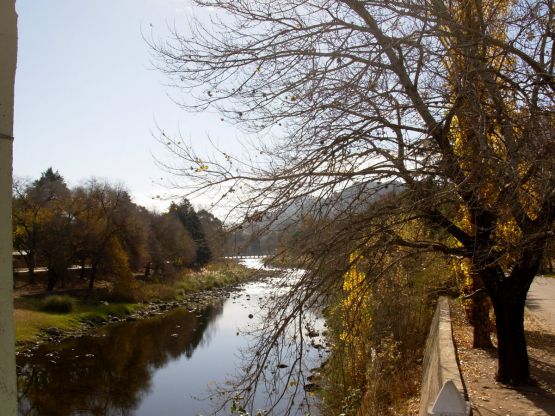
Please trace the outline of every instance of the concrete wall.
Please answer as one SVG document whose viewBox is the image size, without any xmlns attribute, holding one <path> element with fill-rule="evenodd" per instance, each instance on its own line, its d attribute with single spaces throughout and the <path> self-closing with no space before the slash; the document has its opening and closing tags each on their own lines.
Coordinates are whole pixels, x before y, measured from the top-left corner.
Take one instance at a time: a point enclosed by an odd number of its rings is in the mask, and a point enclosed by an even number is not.
<svg viewBox="0 0 555 416">
<path fill-rule="evenodd" d="M 0 0 L 0 416 L 14 416 L 17 412 L 15 349 L 12 288 L 13 284 L 12 271 L 12 224 L 11 220 L 12 200 L 12 158 L 14 90 L 17 50 L 17 18 L 15 6 L 15 0 Z"/>
<path fill-rule="evenodd" d="M 452 380 L 459 391 L 466 397 L 464 393 L 464 387 L 457 362 L 453 340 L 449 305 L 447 297 L 440 297 L 435 312 L 430 328 L 426 344 L 423 361 L 423 375 L 421 391 L 421 397 L 420 416 L 427 416 L 427 410 L 434 402 L 441 388 L 446 381 Z"/>
</svg>

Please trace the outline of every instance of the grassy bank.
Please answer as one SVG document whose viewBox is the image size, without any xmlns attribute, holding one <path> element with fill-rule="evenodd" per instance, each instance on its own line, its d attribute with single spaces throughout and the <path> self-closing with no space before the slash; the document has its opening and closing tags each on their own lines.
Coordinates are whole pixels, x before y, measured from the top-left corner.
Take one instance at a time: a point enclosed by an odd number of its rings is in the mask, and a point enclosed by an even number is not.
<svg viewBox="0 0 555 416">
<path fill-rule="evenodd" d="M 135 296 L 134 300 L 146 302 L 157 299 L 166 301 L 171 300 L 180 300 L 190 294 L 206 290 L 220 288 L 251 279 L 256 272 L 234 262 L 210 263 L 206 268 L 199 272 L 188 270 L 183 272 L 175 279 L 171 282 L 161 280 L 157 280 L 149 282 L 141 282 L 133 289 Z"/>
<path fill-rule="evenodd" d="M 75 330 L 79 328 L 83 322 L 91 322 L 100 323 L 108 320 L 111 316 L 122 317 L 129 315 L 140 308 L 139 304 L 126 303 L 104 304 L 93 304 L 88 301 L 68 296 L 63 296 L 61 298 L 74 304 L 73 310 L 64 313 L 40 310 L 40 302 L 34 300 L 30 302 L 28 301 L 23 304 L 17 303 L 14 312 L 16 339 L 16 343 L 24 343 L 34 341 L 44 335 L 44 330 L 51 328 L 55 328 L 61 331 Z"/>
<path fill-rule="evenodd" d="M 122 318 L 134 313 L 150 302 L 157 302 L 182 300 L 192 293 L 223 287 L 251 279 L 254 271 L 235 263 L 212 263 L 201 271 L 184 270 L 171 280 L 156 278 L 146 281 L 130 279 L 105 286 L 92 292 L 84 290 L 58 291 L 56 295 L 41 293 L 29 295 L 16 293 L 14 304 L 14 316 L 16 332 L 16 343 L 23 344 L 37 340 L 45 336 L 47 328 L 54 328 L 58 331 L 65 332 L 79 329 L 84 322 L 97 323 L 107 322 L 114 317 Z"/>
</svg>

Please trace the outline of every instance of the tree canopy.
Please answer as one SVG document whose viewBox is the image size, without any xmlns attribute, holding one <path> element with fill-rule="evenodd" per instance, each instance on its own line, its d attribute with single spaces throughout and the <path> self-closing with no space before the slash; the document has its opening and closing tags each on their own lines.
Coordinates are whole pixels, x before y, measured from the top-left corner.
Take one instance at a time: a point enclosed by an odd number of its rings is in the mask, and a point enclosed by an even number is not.
<svg viewBox="0 0 555 416">
<path fill-rule="evenodd" d="M 89 288 L 93 288 L 98 273 L 117 281 L 130 278 L 133 272 L 147 271 L 163 277 L 171 277 L 179 268 L 204 266 L 211 258 L 209 244 L 221 240 L 221 223 L 207 214 L 201 214 L 212 226 L 206 235 L 194 207 L 186 200 L 179 205 L 173 204 L 169 212 L 160 214 L 151 212 L 133 203 L 130 195 L 123 186 L 101 181 L 93 178 L 76 187 L 69 188 L 60 174 L 49 167 L 36 181 L 17 180 L 14 184 L 13 209 L 14 226 L 13 233 L 14 248 L 22 252 L 29 270 L 30 282 L 35 283 L 34 271 L 37 265 L 48 267 L 48 290 L 52 290 L 58 284 L 64 285 L 69 267 L 80 262 L 82 279 L 86 263 L 90 268 L 88 274 Z"/>
<path fill-rule="evenodd" d="M 444 1 L 290 0 L 264 1 L 196 0 L 195 4 L 218 10 L 210 22 L 193 20 L 189 34 L 176 33 L 166 42 L 152 42 L 160 67 L 184 93 L 183 107 L 192 111 L 219 110 L 223 120 L 236 123 L 261 138 L 249 161 L 224 151 L 205 158 L 177 137 L 161 136 L 171 152 L 183 160 L 182 166 L 167 166 L 170 171 L 186 177 L 191 194 L 216 189 L 243 214 L 243 223 L 279 223 L 285 213 L 301 221 L 310 217 L 324 219 L 313 231 L 318 237 L 307 241 L 300 253 L 315 262 L 295 290 L 305 290 L 306 297 L 296 297 L 300 308 L 317 287 L 328 287 L 342 272 L 321 273 L 321 266 L 331 254 L 358 262 L 350 255 L 356 250 L 367 258 L 395 261 L 401 256 L 431 251 L 469 262 L 470 273 L 480 279 L 494 306 L 499 350 L 498 380 L 515 383 L 527 382 L 529 373 L 523 326 L 525 296 L 539 265 L 555 219 L 554 54 L 553 1 L 461 0 Z M 377 279 L 375 261 L 365 274 L 368 280 Z M 405 253 L 393 256 L 378 253 Z"/>
<path fill-rule="evenodd" d="M 192 205 L 185 197 L 179 204 L 173 203 L 170 206 L 169 210 L 170 214 L 174 214 L 188 231 L 196 245 L 196 251 L 195 264 L 200 267 L 205 266 L 210 260 L 212 256 L 202 223 Z"/>
</svg>

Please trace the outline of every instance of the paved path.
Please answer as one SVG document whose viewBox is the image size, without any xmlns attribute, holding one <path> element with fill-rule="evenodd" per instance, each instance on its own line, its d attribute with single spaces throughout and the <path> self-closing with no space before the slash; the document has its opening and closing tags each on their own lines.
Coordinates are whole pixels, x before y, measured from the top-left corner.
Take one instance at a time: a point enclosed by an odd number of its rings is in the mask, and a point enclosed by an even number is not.
<svg viewBox="0 0 555 416">
<path fill-rule="evenodd" d="M 528 293 L 527 302 L 527 307 L 531 312 L 555 333 L 555 278 L 548 278 L 540 276 L 536 276 Z"/>
<path fill-rule="evenodd" d="M 45 273 L 49 270 L 48 269 L 47 267 L 35 267 L 34 272 L 37 273 Z M 28 268 L 15 268 L 13 269 L 14 273 L 28 273 Z M 68 267 L 68 270 L 76 270 L 81 269 L 81 265 L 73 265 Z M 91 265 L 87 265 L 83 268 L 87 269 L 91 269 Z"/>
</svg>

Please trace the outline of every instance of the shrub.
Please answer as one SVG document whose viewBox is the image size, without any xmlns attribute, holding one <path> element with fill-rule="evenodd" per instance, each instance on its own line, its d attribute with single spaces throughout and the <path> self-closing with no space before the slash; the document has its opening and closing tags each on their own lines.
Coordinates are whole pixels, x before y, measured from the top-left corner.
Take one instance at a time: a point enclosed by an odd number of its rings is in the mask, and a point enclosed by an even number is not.
<svg viewBox="0 0 555 416">
<path fill-rule="evenodd" d="M 145 285 L 135 280 L 130 274 L 126 276 L 122 276 L 115 280 L 111 293 L 107 297 L 110 302 L 143 302 L 149 300 L 148 294 L 145 291 Z"/>
<path fill-rule="evenodd" d="M 410 408 L 418 394 L 420 374 L 420 362 L 433 310 L 434 300 L 439 293 L 451 293 L 456 282 L 444 257 L 431 254 L 422 254 L 396 263 L 395 267 L 391 267 L 378 279 L 371 280 L 371 270 L 366 276 L 350 273 L 343 276 L 343 287 L 326 312 L 330 340 L 333 346 L 323 374 L 322 387 L 322 396 L 326 406 L 321 413 L 325 415 L 377 415 L 412 414 Z M 370 283 L 365 287 L 358 282 L 365 277 Z M 360 298 L 355 297 L 359 288 L 363 288 Z M 347 300 L 353 307 L 344 309 Z M 352 285 L 345 286 L 350 280 Z"/>
<path fill-rule="evenodd" d="M 59 313 L 68 313 L 73 311 L 75 307 L 75 300 L 68 296 L 60 296 L 56 295 L 47 297 L 42 301 L 39 308 L 41 311 Z"/>
</svg>

